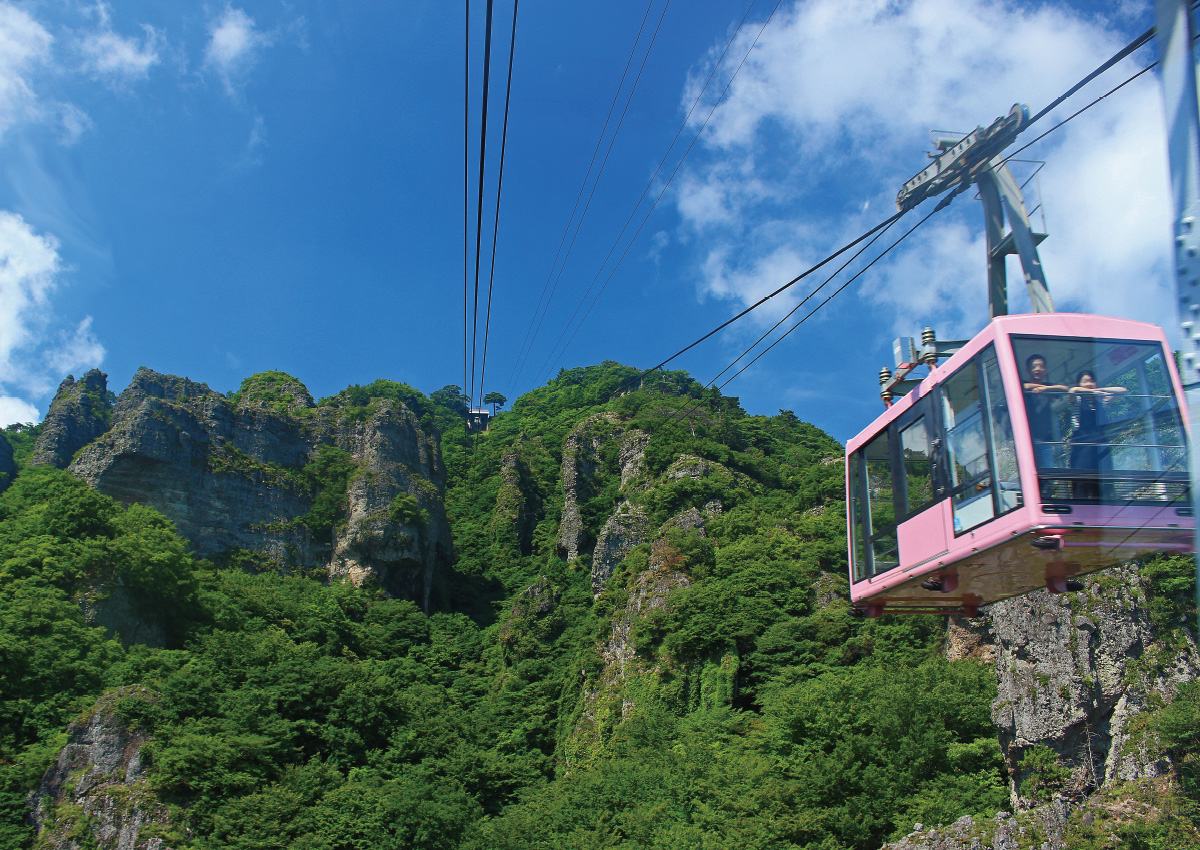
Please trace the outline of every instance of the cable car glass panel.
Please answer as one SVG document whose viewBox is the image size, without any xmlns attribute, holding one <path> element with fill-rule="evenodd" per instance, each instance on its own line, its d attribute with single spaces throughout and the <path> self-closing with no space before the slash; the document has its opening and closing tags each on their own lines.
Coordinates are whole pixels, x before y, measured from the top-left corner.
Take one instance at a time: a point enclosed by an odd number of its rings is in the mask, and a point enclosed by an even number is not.
<svg viewBox="0 0 1200 850">
<path fill-rule="evenodd" d="M 997 489 L 998 515 L 1002 515 L 1024 504 L 1020 480 L 1015 440 L 1012 432 L 1010 409 L 1006 400 L 1000 369 L 994 348 L 990 346 L 981 355 L 984 380 L 984 389 L 989 417 L 991 464 L 994 470 Z"/>
<path fill-rule="evenodd" d="M 954 534 L 959 534 L 993 518 L 995 514 L 995 502 L 991 474 L 986 426 L 977 372 L 977 361 L 973 360 L 943 382 L 941 394 L 949 484 L 952 505 Z"/>
<path fill-rule="evenodd" d="M 853 578 L 856 582 L 867 578 L 870 561 L 866 556 L 865 539 L 869 529 L 869 516 L 864 514 L 864 473 L 863 460 L 861 452 L 856 452 L 849 458 L 849 472 L 848 476 L 850 497 L 850 532 L 853 545 L 852 557 L 853 565 Z"/>
<path fill-rule="evenodd" d="M 904 491 L 903 512 L 905 516 L 911 516 L 932 503 L 934 494 L 933 463 L 927 416 L 922 416 L 900 431 L 900 439 L 904 473 Z"/>
<path fill-rule="evenodd" d="M 872 575 L 891 569 L 899 565 L 898 540 L 897 536 L 893 477 L 892 472 L 891 443 L 889 431 L 885 430 L 864 447 L 862 455 L 865 460 L 870 524 L 868 549 L 871 560 L 870 569 Z"/>
<path fill-rule="evenodd" d="M 1186 451 L 1182 421 L 1160 342 L 1082 338 L 1012 337 L 1024 387 L 1024 399 L 1044 503 L 1070 502 L 1117 505 L 1181 503 L 1187 500 Z"/>
</svg>

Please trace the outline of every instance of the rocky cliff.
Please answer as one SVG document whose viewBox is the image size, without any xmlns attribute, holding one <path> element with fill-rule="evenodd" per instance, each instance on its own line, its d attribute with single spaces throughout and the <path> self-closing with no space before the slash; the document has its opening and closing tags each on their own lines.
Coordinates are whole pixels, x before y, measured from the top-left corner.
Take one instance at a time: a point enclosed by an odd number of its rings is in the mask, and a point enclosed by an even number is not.
<svg viewBox="0 0 1200 850">
<path fill-rule="evenodd" d="M 1173 701 L 1182 685 L 1200 676 L 1200 655 L 1188 622 L 1177 614 L 1189 606 L 1164 604 L 1172 591 L 1161 579 L 1162 561 L 1148 565 L 1135 562 L 1089 576 L 1081 592 L 1059 595 L 1040 591 L 990 606 L 974 621 L 953 617 L 947 632 L 946 657 L 994 665 L 998 688 L 992 715 L 1008 770 L 1013 814 L 1002 812 L 990 820 L 966 816 L 949 825 L 914 824 L 912 833 L 882 850 L 1021 850 L 1025 848 L 1114 847 L 1130 843 L 1126 831 L 1177 820 L 1175 766 L 1145 722 L 1153 711 Z M 1180 829 L 1193 840 L 1197 837 L 1180 821 Z"/>
<path fill-rule="evenodd" d="M 47 412 L 42 432 L 35 445 L 29 465 L 49 465 L 64 470 L 77 452 L 109 429 L 113 416 L 112 403 L 107 385 L 107 375 L 96 368 L 87 372 L 78 382 L 70 375 L 61 384 Z"/>
<path fill-rule="evenodd" d="M 130 686 L 102 697 L 86 717 L 71 724 L 66 730 L 67 742 L 30 800 L 31 820 L 37 832 L 37 847 L 55 850 L 78 850 L 85 847 L 106 848 L 113 850 L 164 850 L 164 835 L 170 823 L 168 812 L 148 785 L 141 748 L 149 739 L 148 729 L 135 718 L 139 706 L 157 702 L 157 695 L 145 688 Z"/>
<path fill-rule="evenodd" d="M 147 504 L 172 519 L 201 555 L 220 558 L 248 553 L 252 560 L 285 569 L 323 567 L 331 578 L 346 577 L 357 583 L 372 575 L 392 594 L 411 596 L 427 605 L 434 569 L 450 557 L 450 536 L 444 509 L 445 474 L 437 440 L 405 405 L 385 400 L 351 410 L 334 405 L 318 407 L 302 384 L 285 376 L 248 388 L 232 399 L 188 379 L 141 369 L 115 402 L 110 428 L 79 450 L 68 471 L 121 502 Z M 65 381 L 59 396 L 70 396 L 74 386 Z M 68 441 L 56 440 L 60 456 Z"/>
<path fill-rule="evenodd" d="M 995 604 L 966 631 L 973 639 L 953 641 L 950 654 L 961 657 L 967 645 L 984 658 L 994 657 L 998 688 L 993 717 L 1009 769 L 1014 807 L 1029 806 L 1032 802 L 1021 790 L 1031 771 L 1022 764 L 1032 748 L 1048 747 L 1066 773 L 1061 782 L 1061 792 L 1075 798 L 1116 782 L 1157 778 L 1170 770 L 1164 755 L 1136 733 L 1138 715 L 1162 700 L 1170 701 L 1180 686 L 1200 675 L 1200 658 L 1192 635 L 1178 623 L 1155 621 L 1147 604 L 1152 582 L 1135 562 L 1093 575 L 1082 592 L 1058 595 L 1042 591 Z"/>
</svg>

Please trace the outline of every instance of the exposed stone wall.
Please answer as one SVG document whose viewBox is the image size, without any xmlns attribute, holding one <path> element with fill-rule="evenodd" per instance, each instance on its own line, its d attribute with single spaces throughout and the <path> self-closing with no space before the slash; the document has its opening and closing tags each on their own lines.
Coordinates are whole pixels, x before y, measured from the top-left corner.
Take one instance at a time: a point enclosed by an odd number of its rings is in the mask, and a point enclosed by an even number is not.
<svg viewBox="0 0 1200 850">
<path fill-rule="evenodd" d="M 70 375 L 61 384 L 47 412 L 42 430 L 29 461 L 30 465 L 49 465 L 64 470 L 70 463 L 76 452 L 108 430 L 112 414 L 112 406 L 108 399 L 107 375 L 96 368 L 87 372 L 78 382 Z"/>
<path fill-rule="evenodd" d="M 37 847 L 59 850 L 76 850 L 82 846 L 118 850 L 164 850 L 162 833 L 169 823 L 168 811 L 149 788 L 140 753 L 149 736 L 146 728 L 120 715 L 118 707 L 123 700 L 155 702 L 158 695 L 141 686 L 129 686 L 102 697 L 87 718 L 71 723 L 67 730 L 68 742 L 30 799 L 31 819 L 37 833 Z"/>
<path fill-rule="evenodd" d="M 522 555 L 528 555 L 531 551 L 534 531 L 541 516 L 541 505 L 533 492 L 528 468 L 518 449 L 514 448 L 504 452 L 501 459 L 501 480 L 493 515 L 491 532 L 494 540 L 502 546 L 507 547 Z"/>
<path fill-rule="evenodd" d="M 171 519 L 200 555 L 216 556 L 233 549 L 258 551 L 282 567 L 326 565 L 331 577 L 361 581 L 373 574 L 390 593 L 412 597 L 427 606 L 434 570 L 451 559 L 451 536 L 444 509 L 445 475 L 437 436 L 424 431 L 414 414 L 401 404 L 381 403 L 365 423 L 346 417 L 336 408 L 316 408 L 306 389 L 289 386 L 287 411 L 252 400 L 237 404 L 201 384 L 142 368 L 116 402 L 111 429 L 83 449 L 68 470 L 119 502 L 150 505 Z M 348 487 L 348 516 L 332 534 L 316 540 L 300 519 L 313 507 L 315 492 L 299 470 L 316 457 L 322 445 L 346 451 L 359 466 Z M 424 518 L 397 515 L 390 507 L 401 494 L 414 498 Z"/>
<path fill-rule="evenodd" d="M 1026 752 L 1034 746 L 1048 746 L 1072 775 L 1064 792 L 1077 797 L 1114 782 L 1153 778 L 1163 774 L 1170 768 L 1164 757 L 1135 732 L 1134 717 L 1146 709 L 1155 694 L 1169 700 L 1181 684 L 1200 676 L 1200 656 L 1189 636 L 1177 631 L 1172 639 L 1185 641 L 1183 650 L 1166 646 L 1167 636 L 1157 634 L 1146 610 L 1146 582 L 1135 563 L 1089 576 L 1083 592 L 1057 595 L 1042 591 L 994 604 L 977 620 L 953 619 L 949 627 L 947 657 L 994 658 L 999 692 L 992 713 L 1010 773 L 1013 806 L 1029 806 L 1018 790 L 1027 776 L 1019 766 Z"/>
<path fill-rule="evenodd" d="M 627 502 L 620 505 L 616 512 L 608 519 L 598 538 L 593 556 L 591 576 L 593 593 L 598 595 L 612 574 L 616 566 L 623 561 L 630 551 L 645 540 L 649 529 L 649 519 L 641 508 Z"/>
<path fill-rule="evenodd" d="M 588 538 L 581 514 L 581 506 L 595 495 L 596 478 L 600 465 L 600 453 L 605 443 L 621 432 L 614 414 L 604 413 L 588 417 L 569 433 L 564 442 L 562 462 L 562 479 L 565 495 L 565 502 L 560 522 L 557 548 L 559 555 L 570 562 L 586 552 L 592 541 Z"/>
</svg>

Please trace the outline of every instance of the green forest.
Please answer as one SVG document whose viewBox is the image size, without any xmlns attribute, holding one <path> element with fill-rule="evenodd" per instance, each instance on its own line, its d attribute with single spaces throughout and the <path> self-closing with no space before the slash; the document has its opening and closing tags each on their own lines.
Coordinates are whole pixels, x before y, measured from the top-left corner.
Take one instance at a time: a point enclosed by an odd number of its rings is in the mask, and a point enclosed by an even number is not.
<svg viewBox="0 0 1200 850">
<path fill-rule="evenodd" d="M 990 713 L 997 681 L 990 665 L 944 658 L 945 617 L 855 618 L 847 598 L 842 446 L 789 411 L 758 417 L 679 371 L 638 379 L 636 370 L 609 363 L 566 371 L 493 417 L 486 433 L 466 430 L 459 387 L 424 394 L 390 381 L 353 387 L 319 404 L 364 409 L 383 396 L 402 401 L 441 437 L 455 560 L 436 580 L 429 611 L 372 586 L 322 582 L 311 570 L 245 569 L 196 557 L 168 520 L 145 506 L 121 506 L 61 470 L 24 466 L 38 428 L 8 429 L 21 471 L 0 498 L 0 848 L 35 847 L 28 801 L 67 740 L 67 726 L 103 704 L 149 737 L 141 753 L 150 791 L 166 815 L 142 830 L 173 848 L 765 848 L 871 850 L 911 832 L 914 823 L 949 824 L 964 815 L 989 818 L 1010 806 L 1007 774 Z M 630 551 L 595 597 L 589 554 L 567 562 L 556 545 L 565 500 L 560 466 L 569 435 L 590 429 L 645 433 L 643 485 L 622 488 L 618 439 L 601 443 L 593 487 L 580 507 L 584 537 L 593 543 L 620 502 L 638 506 L 658 532 Z M 1126 823 L 1118 829 L 1122 848 L 1187 848 L 1200 798 L 1200 691 L 1189 685 L 1181 698 L 1148 714 L 1145 727 L 1173 753 L 1181 777 L 1172 821 Z M 162 647 L 119 641 L 88 615 L 95 601 L 115 594 L 164 637 Z M 1175 619 L 1193 591 L 1189 558 L 1161 559 L 1151 574 L 1151 603 Z M 619 679 L 604 651 L 623 623 L 633 654 Z M 344 520 L 344 480 L 320 500 L 322 529 Z M 664 603 L 629 616 L 646 592 L 649 575 L 676 582 Z M 1057 777 L 1053 758 L 1037 763 L 1029 794 L 1051 796 Z M 682 455 L 709 464 L 706 477 L 671 476 Z M 716 501 L 701 529 L 671 519 Z M 1080 850 L 1111 846 L 1080 832 Z M 94 846 L 82 817 L 76 846 Z"/>
</svg>

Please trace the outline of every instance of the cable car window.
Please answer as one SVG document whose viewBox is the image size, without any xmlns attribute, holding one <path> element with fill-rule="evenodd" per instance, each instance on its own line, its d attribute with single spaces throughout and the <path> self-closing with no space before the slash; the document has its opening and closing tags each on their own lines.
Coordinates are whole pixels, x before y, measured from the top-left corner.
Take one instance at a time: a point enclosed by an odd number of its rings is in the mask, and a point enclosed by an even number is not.
<svg viewBox="0 0 1200 850">
<path fill-rule="evenodd" d="M 849 496 L 851 504 L 850 517 L 852 548 L 853 580 L 857 582 L 869 576 L 869 561 L 866 556 L 865 542 L 869 527 L 869 518 L 864 516 L 864 484 L 861 452 L 857 452 L 850 457 L 849 476 Z"/>
<path fill-rule="evenodd" d="M 891 455 L 891 444 L 888 431 L 884 431 L 864 447 L 862 451 L 865 467 L 870 526 L 867 530 L 870 540 L 871 572 L 876 574 L 898 566 L 899 561 Z"/>
<path fill-rule="evenodd" d="M 934 488 L 933 483 L 933 463 L 929 432 L 926 416 L 922 416 L 914 422 L 900 431 L 900 438 L 904 475 L 904 485 L 903 513 L 907 516 L 918 512 L 933 501 Z"/>
<path fill-rule="evenodd" d="M 1005 396 L 1002 379 L 994 349 L 990 346 L 982 355 L 985 397 L 989 414 L 989 426 L 991 434 L 991 462 L 997 484 L 997 516 L 1023 505 L 1023 495 L 1021 490 L 1015 442 L 1012 431 L 1010 410 Z"/>
<path fill-rule="evenodd" d="M 1013 345 L 1022 373 L 1026 411 L 1033 437 L 1043 501 L 1119 504 L 1184 502 L 1187 498 L 1186 451 L 1181 418 L 1162 347 L 1158 342 L 1080 338 L 1013 337 Z"/>
<path fill-rule="evenodd" d="M 973 360 L 945 381 L 942 386 L 942 417 L 946 435 L 947 464 L 955 533 L 959 534 L 993 518 L 995 509 L 985 421 L 977 372 L 977 362 Z"/>
</svg>

